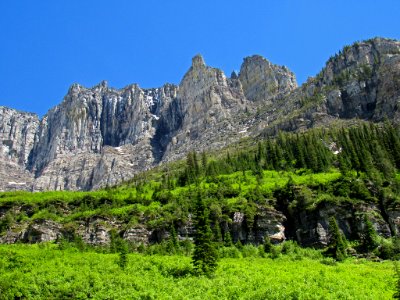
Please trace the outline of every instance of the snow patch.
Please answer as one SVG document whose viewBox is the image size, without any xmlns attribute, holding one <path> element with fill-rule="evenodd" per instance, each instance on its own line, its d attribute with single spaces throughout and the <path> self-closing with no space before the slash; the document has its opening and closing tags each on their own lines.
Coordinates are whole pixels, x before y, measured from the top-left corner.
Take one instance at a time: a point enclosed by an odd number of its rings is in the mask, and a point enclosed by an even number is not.
<svg viewBox="0 0 400 300">
<path fill-rule="evenodd" d="M 10 181 L 12 182 L 8 182 L 9 185 L 26 185 L 26 182 L 16 182 Z"/>
<path fill-rule="evenodd" d="M 149 108 L 153 106 L 154 104 L 154 98 L 151 96 L 147 95 L 145 98 L 145 102 L 147 107 Z"/>
</svg>

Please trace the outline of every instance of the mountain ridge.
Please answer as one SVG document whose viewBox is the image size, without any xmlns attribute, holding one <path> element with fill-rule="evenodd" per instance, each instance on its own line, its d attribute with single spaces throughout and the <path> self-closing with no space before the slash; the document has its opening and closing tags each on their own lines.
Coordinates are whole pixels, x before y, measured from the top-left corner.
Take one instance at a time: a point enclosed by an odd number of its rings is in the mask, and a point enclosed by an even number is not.
<svg viewBox="0 0 400 300">
<path fill-rule="evenodd" d="M 116 184 L 156 165 L 181 158 L 189 151 L 195 149 L 199 151 L 222 148 L 247 136 L 268 136 L 280 130 L 292 131 L 303 130 L 339 119 L 359 118 L 380 121 L 387 117 L 397 122 L 400 118 L 399 110 L 400 86 L 400 43 L 394 40 L 377 38 L 345 47 L 339 54 L 329 59 L 321 72 L 298 88 L 294 73 L 285 67 L 275 65 L 259 55 L 246 57 L 237 76 L 227 77 L 221 70 L 207 66 L 201 55 L 193 57 L 192 64 L 178 85 L 166 84 L 159 88 L 143 89 L 137 84 L 132 84 L 120 89 L 110 88 L 105 80 L 89 89 L 74 83 L 61 103 L 53 108 L 40 120 L 32 114 L 0 107 L 0 162 L 2 168 L 0 190 L 20 189 L 35 190 L 88 190 Z"/>
</svg>

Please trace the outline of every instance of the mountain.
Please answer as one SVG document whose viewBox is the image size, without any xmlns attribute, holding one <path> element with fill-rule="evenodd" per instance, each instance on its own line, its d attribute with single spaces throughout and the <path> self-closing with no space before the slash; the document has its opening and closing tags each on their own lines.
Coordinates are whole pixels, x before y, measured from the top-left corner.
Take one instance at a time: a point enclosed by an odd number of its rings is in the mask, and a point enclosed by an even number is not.
<svg viewBox="0 0 400 300">
<path fill-rule="evenodd" d="M 29 190 L 89 190 L 116 184 L 131 178 L 137 173 L 163 163 L 181 158 L 192 149 L 199 151 L 222 148 L 245 137 L 270 136 L 281 130 L 291 131 L 302 130 L 317 126 L 326 126 L 340 119 L 364 119 L 374 121 L 381 121 L 387 118 L 400 122 L 400 41 L 377 38 L 347 46 L 338 54 L 330 58 L 320 73 L 298 87 L 293 73 L 285 67 L 275 65 L 258 55 L 245 58 L 238 74 L 233 73 L 229 79 L 221 70 L 207 66 L 200 55 L 194 56 L 191 66 L 178 86 L 169 84 L 153 89 L 142 89 L 136 83 L 119 90 L 110 88 L 105 81 L 92 88 L 86 88 L 76 84 L 72 85 L 61 103 L 52 109 L 40 120 L 36 115 L 0 106 L 0 190 L 24 189 Z"/>
</svg>

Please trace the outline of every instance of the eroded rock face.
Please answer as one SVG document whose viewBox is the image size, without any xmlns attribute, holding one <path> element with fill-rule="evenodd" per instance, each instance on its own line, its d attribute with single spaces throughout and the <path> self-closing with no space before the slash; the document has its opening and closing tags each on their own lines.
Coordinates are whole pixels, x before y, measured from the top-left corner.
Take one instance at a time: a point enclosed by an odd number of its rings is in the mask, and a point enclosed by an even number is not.
<svg viewBox="0 0 400 300">
<path fill-rule="evenodd" d="M 267 208 L 259 207 L 255 222 L 254 230 L 255 234 L 255 242 L 259 244 L 264 242 L 265 237 L 269 237 L 273 243 L 280 243 L 286 240 L 284 223 L 286 222 L 286 216 L 282 213 L 272 208 Z"/>
<path fill-rule="evenodd" d="M 232 223 L 230 227 L 226 227 L 225 231 L 230 230 L 234 242 L 240 241 L 243 243 L 262 244 L 267 236 L 274 243 L 280 243 L 286 240 L 285 231 L 285 226 L 286 218 L 284 214 L 271 207 L 258 206 L 254 220 L 252 222 L 247 219 L 244 213 L 240 212 L 235 212 L 232 217 Z"/>
<path fill-rule="evenodd" d="M 385 116 L 392 118 L 398 118 L 397 104 L 400 96 L 400 83 L 397 79 L 400 73 L 400 43 L 396 41 L 385 39 L 374 39 L 368 41 L 357 43 L 350 47 L 345 47 L 342 53 L 329 61 L 321 74 L 321 84 L 337 87 L 336 92 L 337 97 L 330 97 L 330 102 L 328 102 L 328 113 L 333 114 L 337 114 L 341 117 L 346 118 L 358 117 L 379 120 Z M 334 103 L 334 99 L 337 99 L 339 105 Z"/>
<path fill-rule="evenodd" d="M 308 246 L 322 247 L 327 245 L 329 241 L 329 219 L 334 216 L 341 231 L 347 239 L 360 239 L 360 234 L 366 229 L 365 216 L 371 222 L 377 234 L 383 237 L 388 238 L 392 236 L 390 224 L 385 221 L 379 208 L 373 204 L 358 204 L 354 205 L 349 203 L 344 203 L 340 205 L 330 204 L 327 203 L 322 205 L 314 210 L 310 211 L 305 210 L 294 216 L 295 232 L 296 236 L 294 237 L 301 245 Z M 396 235 L 398 233 L 392 233 Z"/>
<path fill-rule="evenodd" d="M 154 158 L 152 152 L 151 140 L 155 132 L 155 125 L 165 106 L 175 97 L 177 87 L 166 84 L 163 88 L 144 90 L 136 85 L 132 85 L 120 90 L 110 89 L 104 82 L 93 88 L 87 89 L 77 85 L 73 85 L 62 103 L 48 112 L 42 120 L 30 160 L 29 168 L 36 174 L 35 190 L 46 190 L 50 189 L 63 190 L 85 190 L 114 184 L 130 178 L 137 172 L 148 168 L 153 164 Z"/>
<path fill-rule="evenodd" d="M 172 131 L 173 138 L 166 148 L 163 160 L 168 161 L 174 160 L 180 158 L 193 148 L 200 152 L 203 149 L 213 149 L 220 148 L 240 138 L 239 131 L 244 127 L 236 121 L 237 116 L 244 113 L 247 101 L 241 88 L 240 82 L 236 79 L 228 79 L 221 70 L 206 66 L 202 57 L 198 55 L 192 59 L 192 65 L 182 80 L 179 86 L 177 97 L 169 114 L 162 116 L 161 122 L 168 123 L 168 120 L 174 120 L 173 114 L 179 117 L 179 122 L 175 122 L 176 126 L 168 126 Z"/>
<path fill-rule="evenodd" d="M 29 154 L 34 146 L 35 135 L 39 126 L 39 119 L 37 115 L 29 113 L 22 112 L 4 107 L 0 106 L 0 189 L 1 190 L 31 189 L 33 178 L 32 174 L 26 171 L 25 167 L 28 161 Z"/>
<path fill-rule="evenodd" d="M 22 236 L 22 241 L 30 243 L 37 243 L 55 241 L 62 236 L 61 228 L 62 230 L 62 225 L 50 220 L 39 220 L 29 225 L 29 226 Z"/>
<path fill-rule="evenodd" d="M 347 119 L 358 118 L 380 121 L 387 117 L 400 122 L 400 41 L 377 38 L 347 47 L 328 61 L 325 68 L 314 78 L 297 88 L 295 77 L 286 67 L 276 66 L 260 56 L 252 56 L 244 59 L 239 75 L 233 74 L 229 79 L 221 70 L 207 66 L 200 55 L 194 56 L 191 66 L 178 86 L 167 84 L 162 87 L 153 89 L 142 89 L 136 83 L 119 90 L 111 89 L 105 81 L 92 88 L 86 88 L 76 84 L 72 85 L 61 104 L 50 110 L 41 120 L 35 115 L 0 107 L 0 190 L 20 189 L 33 190 L 88 190 L 116 184 L 158 164 L 182 158 L 191 150 L 199 151 L 220 149 L 244 137 L 275 134 L 280 130 L 295 131 L 321 125 L 327 125 L 339 118 Z"/>
<path fill-rule="evenodd" d="M 310 78 L 301 86 L 282 99 L 276 99 L 269 107 L 265 108 L 263 113 L 254 124 L 252 130 L 256 130 L 256 126 L 261 127 L 265 135 L 275 134 L 280 130 L 290 131 L 303 130 L 316 126 L 326 126 L 338 119 L 351 119 L 355 118 L 373 121 L 381 121 L 386 117 L 396 122 L 400 122 L 399 99 L 400 84 L 399 80 L 400 64 L 400 41 L 381 38 L 375 38 L 370 40 L 359 42 L 345 48 L 336 55 L 330 58 L 321 72 L 315 78 Z"/>
<path fill-rule="evenodd" d="M 266 103 L 270 102 L 278 95 L 282 96 L 287 94 L 296 88 L 297 88 L 297 82 L 294 74 L 284 66 L 278 66 L 273 64 L 261 56 L 257 55 L 245 58 L 240 70 L 239 77 L 246 98 L 253 102 L 262 101 Z"/>
<path fill-rule="evenodd" d="M 253 100 L 249 101 L 245 96 L 240 78 L 227 78 L 221 70 L 207 66 L 201 56 L 197 54 L 192 61 L 192 65 L 178 86 L 167 84 L 160 88 L 150 89 L 143 89 L 134 84 L 119 90 L 109 88 L 105 81 L 92 88 L 86 88 L 77 84 L 72 85 L 61 104 L 53 108 L 40 120 L 34 115 L 21 113 L 4 108 L 0 112 L 1 133 L 0 138 L 0 163 L 3 167 L 0 174 L 4 179 L 0 189 L 10 189 L 8 182 L 13 183 L 15 188 L 34 190 L 88 190 L 116 184 L 133 177 L 136 173 L 150 168 L 161 162 L 175 160 L 184 156 L 189 150 L 218 149 L 240 139 L 247 131 L 246 122 L 237 122 L 240 117 L 255 109 Z M 263 70 L 282 87 L 269 94 L 271 98 L 296 86 L 285 86 L 286 73 L 268 62 Z M 243 73 L 256 74 L 257 60 L 243 68 Z M 9 175 L 2 171 L 15 165 Z M 258 81 L 251 83 L 253 89 L 262 84 Z M 265 58 L 258 61 L 264 64 Z M 287 76 L 293 76 L 287 70 Z"/>
<path fill-rule="evenodd" d="M 231 222 L 223 221 L 220 225 L 223 234 L 229 231 L 234 242 L 240 241 L 244 244 L 252 244 L 256 245 L 263 244 L 267 236 L 275 244 L 283 242 L 287 239 L 295 240 L 303 246 L 324 247 L 329 243 L 330 236 L 329 227 L 329 218 L 335 218 L 341 231 L 348 240 L 359 240 L 366 228 L 365 217 L 371 222 L 377 234 L 382 237 L 387 238 L 394 236 L 399 237 L 400 211 L 393 208 L 387 212 L 382 212 L 375 204 L 369 203 L 358 204 L 346 203 L 337 204 L 329 203 L 323 203 L 311 210 L 304 210 L 285 214 L 275 208 L 258 205 L 253 220 L 248 220 L 244 212 L 237 211 L 230 216 Z M 161 226 L 157 228 L 147 226 L 144 221 L 134 225 L 129 225 L 126 221 L 113 217 L 94 216 L 85 220 L 79 220 L 63 225 L 51 220 L 35 220 L 16 222 L 0 234 L 0 243 L 35 243 L 57 241 L 63 238 L 73 241 L 76 236 L 81 237 L 83 242 L 91 245 L 106 246 L 110 244 L 112 231 L 130 243 L 137 246 L 141 244 L 147 245 L 168 240 L 171 236 L 168 227 Z M 176 225 L 176 233 L 179 240 L 194 239 L 195 233 L 192 217 L 190 214 L 185 221 L 180 220 Z M 22 211 L 20 207 L 11 207 L 0 212 L 0 221 L 9 209 L 15 212 Z M 382 216 L 387 214 L 388 221 Z"/>
<path fill-rule="evenodd" d="M 135 227 L 127 229 L 123 234 L 123 238 L 131 243 L 136 244 L 141 244 L 145 245 L 149 244 L 150 240 L 150 238 L 152 235 L 152 231 L 149 230 L 143 226 L 140 226 L 140 225 Z"/>
<path fill-rule="evenodd" d="M 393 234 L 397 236 L 400 236 L 400 210 L 398 209 L 396 210 L 392 209 L 387 212 L 389 221 L 389 224 L 392 229 Z"/>
</svg>

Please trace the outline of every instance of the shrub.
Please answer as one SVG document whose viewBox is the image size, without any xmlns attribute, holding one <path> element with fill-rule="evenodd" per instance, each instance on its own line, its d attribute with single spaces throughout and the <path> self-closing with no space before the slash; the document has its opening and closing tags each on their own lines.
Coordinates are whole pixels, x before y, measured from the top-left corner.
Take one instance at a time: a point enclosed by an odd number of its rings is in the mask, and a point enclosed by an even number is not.
<svg viewBox="0 0 400 300">
<path fill-rule="evenodd" d="M 224 258 L 240 258 L 242 257 L 242 253 L 235 247 L 233 246 L 229 246 L 231 247 L 222 247 L 218 249 L 219 253 L 219 257 Z"/>
<path fill-rule="evenodd" d="M 285 241 L 282 246 L 281 253 L 284 254 L 288 255 L 293 254 L 297 254 L 299 252 L 299 248 L 298 244 L 294 241 L 292 241 L 288 240 L 290 241 Z"/>
<path fill-rule="evenodd" d="M 270 253 L 270 257 L 273 259 L 275 259 L 279 257 L 281 253 L 281 250 L 279 246 L 276 246 L 274 245 L 271 250 Z"/>
<path fill-rule="evenodd" d="M 395 292 L 393 296 L 394 299 L 400 299 L 400 272 L 397 261 L 396 263 L 395 261 L 394 266 L 396 282 L 396 285 Z"/>
<path fill-rule="evenodd" d="M 259 256 L 258 249 L 256 246 L 250 245 L 244 245 L 241 251 L 243 257 L 257 257 Z"/>
<path fill-rule="evenodd" d="M 272 244 L 270 239 L 267 235 L 264 239 L 264 245 L 263 243 L 264 248 L 264 252 L 267 253 L 271 253 L 273 246 L 273 244 Z"/>
</svg>

